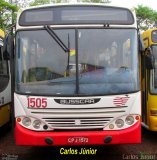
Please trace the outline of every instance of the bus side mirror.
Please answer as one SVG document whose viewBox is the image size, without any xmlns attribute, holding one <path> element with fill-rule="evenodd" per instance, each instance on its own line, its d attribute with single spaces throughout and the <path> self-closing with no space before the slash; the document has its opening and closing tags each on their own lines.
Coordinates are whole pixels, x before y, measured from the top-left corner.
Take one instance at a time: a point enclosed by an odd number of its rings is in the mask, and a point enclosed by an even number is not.
<svg viewBox="0 0 157 160">
<path fill-rule="evenodd" d="M 6 35 L 6 37 L 4 38 L 3 53 L 3 57 L 5 60 L 9 60 L 12 55 L 14 52 L 14 39 L 12 35 Z"/>
<path fill-rule="evenodd" d="M 144 41 L 143 40 L 141 35 L 139 35 L 139 51 L 140 53 L 145 51 Z"/>
<path fill-rule="evenodd" d="M 145 57 L 145 62 L 146 68 L 150 70 L 155 68 L 155 59 L 152 53 L 151 48 L 149 48 L 147 49 L 148 53 Z"/>
</svg>

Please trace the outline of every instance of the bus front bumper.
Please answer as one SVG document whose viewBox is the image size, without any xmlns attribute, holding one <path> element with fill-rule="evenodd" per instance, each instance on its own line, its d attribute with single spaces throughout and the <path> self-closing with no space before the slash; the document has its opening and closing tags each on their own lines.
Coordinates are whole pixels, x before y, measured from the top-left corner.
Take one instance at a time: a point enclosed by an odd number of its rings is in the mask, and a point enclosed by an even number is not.
<svg viewBox="0 0 157 160">
<path fill-rule="evenodd" d="M 62 131 L 52 131 L 50 132 L 46 131 L 44 132 L 34 131 L 26 129 L 20 125 L 16 122 L 15 131 L 15 137 L 16 145 L 20 145 L 39 146 L 63 146 L 82 145 L 96 145 L 115 144 L 124 144 L 137 143 L 141 143 L 141 125 L 139 120 L 138 122 L 129 128 L 117 131 L 66 131 L 68 132 Z"/>
</svg>

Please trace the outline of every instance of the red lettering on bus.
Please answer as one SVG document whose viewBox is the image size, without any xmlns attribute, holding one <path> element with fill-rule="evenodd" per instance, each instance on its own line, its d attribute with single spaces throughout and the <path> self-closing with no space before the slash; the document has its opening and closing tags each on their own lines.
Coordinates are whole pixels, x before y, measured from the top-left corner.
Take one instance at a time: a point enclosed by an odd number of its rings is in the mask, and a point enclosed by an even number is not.
<svg viewBox="0 0 157 160">
<path fill-rule="evenodd" d="M 47 98 L 29 98 L 27 99 L 28 103 L 28 108 L 46 108 L 47 106 Z"/>
</svg>

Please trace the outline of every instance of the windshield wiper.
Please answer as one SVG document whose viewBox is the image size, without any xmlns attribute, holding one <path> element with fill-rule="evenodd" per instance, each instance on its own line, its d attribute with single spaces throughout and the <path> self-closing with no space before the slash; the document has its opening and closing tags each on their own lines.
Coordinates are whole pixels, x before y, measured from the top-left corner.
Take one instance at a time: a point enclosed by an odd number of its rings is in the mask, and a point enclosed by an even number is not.
<svg viewBox="0 0 157 160">
<path fill-rule="evenodd" d="M 49 25 L 45 25 L 44 27 L 46 30 L 57 43 L 63 50 L 64 52 L 68 52 L 69 54 L 70 50 L 69 49 L 57 35 Z"/>
<path fill-rule="evenodd" d="M 69 33 L 68 36 L 68 48 L 64 43 L 53 30 L 49 25 L 45 25 L 44 27 L 46 30 L 50 35 L 57 43 L 63 50 L 64 52 L 68 53 L 68 60 L 67 71 L 69 74 L 69 70 L 70 56 L 70 42 Z"/>
</svg>

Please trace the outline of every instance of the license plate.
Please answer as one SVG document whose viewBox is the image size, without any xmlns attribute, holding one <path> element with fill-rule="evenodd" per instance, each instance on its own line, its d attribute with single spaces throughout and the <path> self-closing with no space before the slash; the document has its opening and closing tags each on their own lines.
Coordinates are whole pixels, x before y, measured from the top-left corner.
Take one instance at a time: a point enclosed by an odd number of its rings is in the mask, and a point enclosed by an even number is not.
<svg viewBox="0 0 157 160">
<path fill-rule="evenodd" d="M 89 141 L 88 137 L 69 137 L 68 139 L 68 143 L 74 143 L 72 144 L 81 143 L 88 143 Z"/>
</svg>

